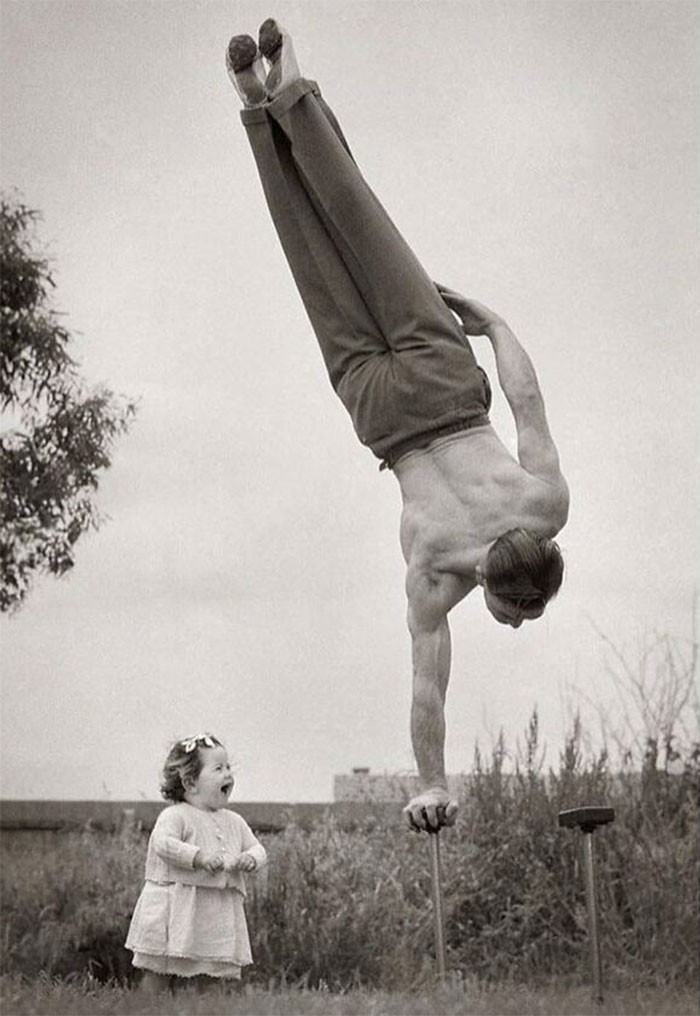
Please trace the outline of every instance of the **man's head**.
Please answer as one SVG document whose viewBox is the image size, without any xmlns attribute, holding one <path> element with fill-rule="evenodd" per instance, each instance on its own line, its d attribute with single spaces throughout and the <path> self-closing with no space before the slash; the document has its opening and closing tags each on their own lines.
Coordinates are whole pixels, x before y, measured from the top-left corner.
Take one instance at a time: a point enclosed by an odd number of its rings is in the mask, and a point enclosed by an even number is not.
<svg viewBox="0 0 700 1016">
<path fill-rule="evenodd" d="M 498 538 L 488 551 L 483 567 L 479 571 L 479 578 L 484 588 L 485 601 L 490 612 L 498 622 L 518 628 L 523 620 L 532 620 L 543 615 L 546 604 L 557 592 L 561 585 L 564 568 L 561 552 L 556 542 L 522 529 L 513 529 Z"/>
</svg>

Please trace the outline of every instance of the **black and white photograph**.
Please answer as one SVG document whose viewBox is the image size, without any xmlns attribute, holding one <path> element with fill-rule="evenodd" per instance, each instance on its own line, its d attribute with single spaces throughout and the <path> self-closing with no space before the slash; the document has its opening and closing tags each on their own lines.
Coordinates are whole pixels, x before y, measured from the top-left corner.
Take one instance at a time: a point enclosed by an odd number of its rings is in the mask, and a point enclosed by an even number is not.
<svg viewBox="0 0 700 1016">
<path fill-rule="evenodd" d="M 699 1012 L 697 895 L 700 698 L 698 687 L 698 342 L 700 315 L 700 5 L 694 0 L 276 0 L 0 0 L 0 681 L 0 996 L 3 1013 L 330 1016 L 690 1016 Z"/>
</svg>

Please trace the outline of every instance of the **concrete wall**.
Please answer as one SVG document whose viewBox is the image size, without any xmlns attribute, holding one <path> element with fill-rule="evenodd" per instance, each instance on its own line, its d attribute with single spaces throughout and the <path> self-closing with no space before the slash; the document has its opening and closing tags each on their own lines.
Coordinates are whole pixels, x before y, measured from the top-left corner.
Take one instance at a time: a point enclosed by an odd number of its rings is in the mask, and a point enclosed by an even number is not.
<svg viewBox="0 0 700 1016">
<path fill-rule="evenodd" d="M 53 830 L 88 827 L 98 829 L 113 830 L 134 826 L 150 830 L 165 802 L 151 801 L 74 801 L 5 800 L 0 803 L 0 829 L 7 831 L 37 829 Z M 293 824 L 306 828 L 333 819 L 343 828 L 363 828 L 376 825 L 391 826 L 402 824 L 401 806 L 397 804 L 374 805 L 361 802 L 313 803 L 236 802 L 231 807 L 244 817 L 255 832 L 278 832 Z"/>
<path fill-rule="evenodd" d="M 417 773 L 381 773 L 359 768 L 348 774 L 339 774 L 334 776 L 333 789 L 334 802 L 361 802 L 384 803 L 393 802 L 403 804 L 421 791 Z M 447 775 L 448 790 L 458 799 L 463 796 L 463 788 L 466 777 L 462 775 Z"/>
<path fill-rule="evenodd" d="M 230 806 L 243 816 L 252 828 L 259 832 L 281 831 L 292 823 L 307 828 L 332 818 L 343 828 L 371 825 L 393 826 L 403 824 L 401 809 L 410 798 L 419 792 L 418 776 L 412 773 L 383 773 L 359 768 L 348 774 L 339 774 L 334 777 L 334 801 L 330 803 L 236 802 Z M 0 800 L 0 830 L 81 828 L 88 827 L 113 830 L 132 824 L 150 831 L 160 810 L 167 805 L 164 801 L 100 801 Z M 447 775 L 449 791 L 458 798 L 463 797 L 464 775 Z"/>
</svg>

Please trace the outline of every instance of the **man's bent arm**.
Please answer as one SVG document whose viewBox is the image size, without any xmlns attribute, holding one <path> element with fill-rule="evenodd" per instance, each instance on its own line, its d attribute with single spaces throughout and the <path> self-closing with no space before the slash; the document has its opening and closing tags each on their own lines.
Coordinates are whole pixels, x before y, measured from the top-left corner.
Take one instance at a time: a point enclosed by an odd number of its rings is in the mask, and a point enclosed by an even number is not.
<svg viewBox="0 0 700 1016">
<path fill-rule="evenodd" d="M 532 360 L 508 325 L 504 321 L 499 320 L 485 328 L 485 333 L 491 342 L 494 352 L 500 385 L 514 412 L 523 405 L 537 398 L 544 405 L 536 372 Z"/>
<path fill-rule="evenodd" d="M 518 438 L 518 458 L 523 468 L 545 480 L 561 481 L 558 453 L 548 427 L 544 402 L 533 363 L 517 338 L 506 323 L 499 320 L 485 329 L 485 333 L 491 342 L 496 362 L 500 386 L 509 404 L 515 420 Z"/>
<path fill-rule="evenodd" d="M 568 494 L 560 471 L 558 454 L 547 425 L 544 402 L 532 361 L 514 334 L 501 317 L 482 304 L 438 283 L 437 288 L 446 304 L 461 319 L 466 335 L 486 335 L 491 342 L 494 352 L 500 385 L 513 413 L 518 435 L 518 458 L 522 467 L 535 476 L 555 485 L 560 489 L 562 504 L 568 503 Z"/>
</svg>

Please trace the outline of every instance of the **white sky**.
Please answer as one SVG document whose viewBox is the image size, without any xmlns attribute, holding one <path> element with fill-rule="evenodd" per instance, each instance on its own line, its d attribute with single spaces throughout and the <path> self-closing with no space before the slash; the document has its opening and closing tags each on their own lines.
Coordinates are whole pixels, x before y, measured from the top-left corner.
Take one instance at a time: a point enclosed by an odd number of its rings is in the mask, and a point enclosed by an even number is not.
<svg viewBox="0 0 700 1016">
<path fill-rule="evenodd" d="M 451 614 L 455 658 L 448 702 L 448 770 L 469 769 L 476 737 L 485 746 L 502 725 L 513 743 L 537 703 L 552 765 L 567 724 L 567 687 L 575 683 L 605 700 L 600 647 L 591 619 L 622 644 L 651 628 L 687 638 L 691 624 L 698 324 L 698 6 L 683 2 L 278 2 L 2 1 L 2 180 L 45 214 L 41 233 L 56 257 L 57 306 L 66 312 L 85 376 L 141 399 L 139 418 L 118 445 L 98 501 L 112 521 L 78 546 L 77 567 L 64 581 L 42 580 L 19 615 L 2 623 L 4 797 L 156 797 L 159 767 L 171 739 L 209 728 L 226 741 L 238 766 L 238 800 L 329 800 L 332 775 L 358 765 L 402 771 L 413 767 L 408 729 L 410 665 L 398 532 L 399 486 L 358 443 L 330 385 L 267 212 L 222 57 L 230 34 L 250 32 L 271 13 L 290 27 L 304 74 L 319 81 L 368 180 L 432 276 L 485 302 L 505 316 L 535 360 L 572 497 L 570 522 L 559 538 L 569 566 L 565 586 L 544 620 L 514 631 L 493 623 L 476 594 Z M 491 418 L 512 449 L 515 435 L 501 396 Z M 486 340 L 475 339 L 475 352 L 494 377 Z"/>
</svg>

